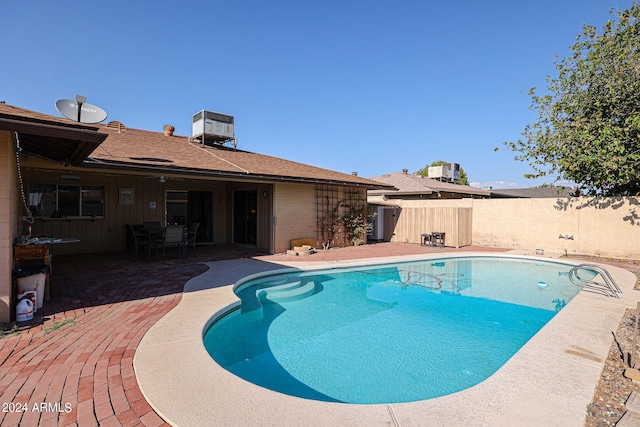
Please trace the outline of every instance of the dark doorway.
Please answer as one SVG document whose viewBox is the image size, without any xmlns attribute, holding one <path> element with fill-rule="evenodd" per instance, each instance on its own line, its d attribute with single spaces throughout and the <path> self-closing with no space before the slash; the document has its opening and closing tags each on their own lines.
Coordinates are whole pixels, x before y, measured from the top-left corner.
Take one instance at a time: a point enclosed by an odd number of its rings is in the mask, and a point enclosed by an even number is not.
<svg viewBox="0 0 640 427">
<path fill-rule="evenodd" d="M 166 225 L 186 225 L 189 207 L 188 204 L 188 191 L 176 191 L 170 190 L 166 192 L 166 204 L 165 208 L 166 216 Z"/>
<path fill-rule="evenodd" d="M 234 192 L 234 201 L 233 205 L 234 213 L 233 212 L 234 224 L 233 228 L 234 232 L 233 239 L 234 243 L 248 244 L 257 245 L 257 190 L 250 191 L 238 191 Z"/>
<path fill-rule="evenodd" d="M 201 191 L 178 191 L 170 190 L 166 192 L 166 225 L 181 225 L 188 227 L 195 222 L 199 222 L 200 224 L 196 238 L 196 242 L 213 242 L 213 236 L 212 193 Z"/>
<path fill-rule="evenodd" d="M 200 223 L 197 233 L 196 242 L 213 242 L 213 218 L 212 209 L 213 201 L 211 192 L 199 191 L 189 191 L 188 195 L 189 215 L 188 226 L 194 223 Z"/>
</svg>

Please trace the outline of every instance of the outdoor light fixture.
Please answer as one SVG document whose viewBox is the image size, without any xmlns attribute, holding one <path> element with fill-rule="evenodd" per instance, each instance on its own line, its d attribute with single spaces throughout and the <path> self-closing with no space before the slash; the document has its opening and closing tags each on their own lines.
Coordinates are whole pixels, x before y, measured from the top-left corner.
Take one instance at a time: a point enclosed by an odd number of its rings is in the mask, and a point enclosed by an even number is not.
<svg viewBox="0 0 640 427">
<path fill-rule="evenodd" d="M 166 182 L 166 178 L 164 176 L 160 176 L 159 179 L 159 183 L 164 183 Z"/>
</svg>

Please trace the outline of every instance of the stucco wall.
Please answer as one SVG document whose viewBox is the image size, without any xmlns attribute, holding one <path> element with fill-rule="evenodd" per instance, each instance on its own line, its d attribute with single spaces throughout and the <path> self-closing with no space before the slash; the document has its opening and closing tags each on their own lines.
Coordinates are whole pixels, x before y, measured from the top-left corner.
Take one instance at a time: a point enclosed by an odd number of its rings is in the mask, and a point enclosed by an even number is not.
<svg viewBox="0 0 640 427">
<path fill-rule="evenodd" d="M 316 237 L 317 222 L 315 186 L 311 185 L 307 185 L 283 183 L 276 183 L 274 193 L 274 214 L 276 218 L 275 231 L 276 240 L 275 238 L 274 252 L 279 253 L 290 249 L 290 240 L 311 237 Z"/>
<path fill-rule="evenodd" d="M 596 200 L 587 198 L 565 199 L 489 199 L 473 201 L 473 245 L 493 246 L 522 249 L 534 249 L 539 248 L 554 252 L 640 259 L 640 198 L 611 198 Z M 560 234 L 573 236 L 573 239 L 559 238 Z"/>
<path fill-rule="evenodd" d="M 0 322 L 8 322 L 10 318 L 10 307 L 9 303 L 12 295 L 13 241 L 17 234 L 18 214 L 18 209 L 20 205 L 16 172 L 15 148 L 13 138 L 9 132 L 0 131 Z"/>
</svg>

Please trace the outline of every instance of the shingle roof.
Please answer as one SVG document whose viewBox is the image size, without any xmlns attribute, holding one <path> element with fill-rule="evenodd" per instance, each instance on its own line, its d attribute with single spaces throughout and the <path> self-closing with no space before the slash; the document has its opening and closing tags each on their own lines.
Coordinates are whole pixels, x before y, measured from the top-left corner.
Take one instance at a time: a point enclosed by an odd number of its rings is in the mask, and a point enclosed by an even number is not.
<svg viewBox="0 0 640 427">
<path fill-rule="evenodd" d="M 475 195 L 490 196 L 489 191 L 469 186 L 443 182 L 415 174 L 410 174 L 402 172 L 394 172 L 396 173 L 387 174 L 371 178 L 372 180 L 392 185 L 398 190 L 391 192 L 387 190 L 372 190 L 369 194 L 378 194 L 383 193 L 388 194 L 430 194 L 440 192 L 446 192 Z"/>
<path fill-rule="evenodd" d="M 337 184 L 370 188 L 391 188 L 390 186 L 360 177 L 304 164 L 288 160 L 221 146 L 213 146 L 190 142 L 188 137 L 178 136 L 166 136 L 162 133 L 122 127 L 121 129 L 105 124 L 90 125 L 102 133 L 107 134 L 107 138 L 84 162 L 85 166 L 95 168 L 111 168 L 204 176 L 216 176 L 230 178 L 261 179 L 297 182 L 311 182 Z M 77 122 L 64 118 L 59 118 L 0 103 L 0 113 L 10 114 L 28 120 L 41 120 L 68 125 L 79 126 Z"/>
</svg>

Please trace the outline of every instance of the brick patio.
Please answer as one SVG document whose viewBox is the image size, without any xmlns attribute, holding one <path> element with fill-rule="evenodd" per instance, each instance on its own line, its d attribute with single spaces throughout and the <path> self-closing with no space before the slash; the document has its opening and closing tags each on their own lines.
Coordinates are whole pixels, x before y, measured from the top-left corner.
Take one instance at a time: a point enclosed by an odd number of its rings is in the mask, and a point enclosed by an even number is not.
<svg viewBox="0 0 640 427">
<path fill-rule="evenodd" d="M 191 278 L 204 272 L 207 267 L 198 261 L 232 258 L 255 255 L 257 251 L 240 247 L 201 248 L 186 261 L 175 260 L 133 263 L 127 253 L 54 257 L 52 280 L 52 298 L 32 321 L 0 340 L 0 401 L 3 406 L 0 412 L 0 426 L 155 426 L 166 425 L 142 397 L 133 370 L 133 355 L 142 337 L 151 326 L 179 303 L 184 284 Z M 42 402 L 49 406 L 40 408 Z"/>
</svg>

